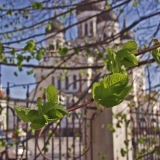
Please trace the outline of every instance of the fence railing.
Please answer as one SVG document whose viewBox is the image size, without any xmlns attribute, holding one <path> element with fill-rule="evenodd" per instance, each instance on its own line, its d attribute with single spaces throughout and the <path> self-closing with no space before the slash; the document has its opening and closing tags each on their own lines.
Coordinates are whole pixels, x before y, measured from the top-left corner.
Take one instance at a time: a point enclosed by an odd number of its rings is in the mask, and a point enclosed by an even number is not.
<svg viewBox="0 0 160 160">
<path fill-rule="evenodd" d="M 157 150 L 156 152 L 155 147 L 160 145 L 160 115 L 157 111 L 157 113 L 151 113 L 133 112 L 132 114 L 131 112 L 132 118 L 131 120 L 132 124 L 132 139 L 133 153 L 133 157 L 134 159 L 138 157 L 138 156 L 145 155 L 147 155 L 142 158 L 145 159 L 156 160 L 160 159 L 160 153 L 158 156 Z"/>
</svg>

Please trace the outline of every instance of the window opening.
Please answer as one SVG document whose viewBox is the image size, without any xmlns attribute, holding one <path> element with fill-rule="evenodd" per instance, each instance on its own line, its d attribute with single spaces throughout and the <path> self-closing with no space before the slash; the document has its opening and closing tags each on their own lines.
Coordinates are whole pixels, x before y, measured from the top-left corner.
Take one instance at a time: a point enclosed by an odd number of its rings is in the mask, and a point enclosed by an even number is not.
<svg viewBox="0 0 160 160">
<path fill-rule="evenodd" d="M 90 34 L 93 35 L 93 21 L 91 21 L 90 24 Z"/>
<path fill-rule="evenodd" d="M 86 22 L 85 25 L 85 35 L 88 35 L 88 26 Z"/>
<path fill-rule="evenodd" d="M 77 81 L 76 83 L 77 78 L 76 75 L 73 75 L 73 89 L 76 89 L 77 87 Z"/>
<path fill-rule="evenodd" d="M 69 81 L 68 76 L 66 76 L 65 79 L 65 89 L 68 89 Z"/>
<path fill-rule="evenodd" d="M 60 91 L 61 87 L 61 78 L 58 78 L 58 88 Z"/>
</svg>

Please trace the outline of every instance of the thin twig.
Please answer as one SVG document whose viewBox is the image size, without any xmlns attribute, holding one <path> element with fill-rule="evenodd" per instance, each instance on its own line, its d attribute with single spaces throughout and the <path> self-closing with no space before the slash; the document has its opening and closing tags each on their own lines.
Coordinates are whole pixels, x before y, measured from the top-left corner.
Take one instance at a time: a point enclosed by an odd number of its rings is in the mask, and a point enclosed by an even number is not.
<svg viewBox="0 0 160 160">
<path fill-rule="evenodd" d="M 94 100 L 92 97 L 91 99 L 84 103 L 71 108 L 67 109 L 69 113 L 70 112 L 76 110 L 85 106 L 93 102 Z"/>
<path fill-rule="evenodd" d="M 38 140 L 40 137 L 44 129 L 43 127 L 40 131 L 36 140 L 36 144 L 38 149 L 40 153 L 45 159 L 50 160 L 45 154 L 43 154 L 41 149 L 40 148 L 39 143 L 38 145 Z"/>
<path fill-rule="evenodd" d="M 91 145 L 91 141 L 88 135 L 86 135 L 88 139 L 89 143 L 89 144 L 86 150 L 80 155 L 78 157 L 74 155 L 72 155 L 68 153 L 68 154 L 71 158 L 72 156 L 74 160 L 78 159 L 84 155 L 89 151 Z"/>
</svg>

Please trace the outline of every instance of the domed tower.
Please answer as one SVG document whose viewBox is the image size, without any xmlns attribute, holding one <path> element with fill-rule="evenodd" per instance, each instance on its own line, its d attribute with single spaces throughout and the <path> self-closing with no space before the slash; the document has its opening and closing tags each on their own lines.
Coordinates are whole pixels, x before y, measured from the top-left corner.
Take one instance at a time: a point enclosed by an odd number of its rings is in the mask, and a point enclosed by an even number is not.
<svg viewBox="0 0 160 160">
<path fill-rule="evenodd" d="M 104 10 L 101 11 L 105 13 L 99 15 L 97 19 L 97 40 L 106 40 L 119 32 L 118 26 L 119 26 L 118 22 L 118 18 L 117 14 L 113 11 L 114 10 L 108 11 L 104 9 Z M 113 42 L 115 43 L 119 43 L 119 39 L 117 39 Z"/>
<path fill-rule="evenodd" d="M 50 49 L 49 48 L 49 44 L 53 44 L 54 45 L 54 49 L 57 50 L 59 46 L 64 44 L 65 40 L 64 39 L 64 34 L 63 32 L 59 32 L 59 33 L 57 32 L 65 27 L 60 23 L 61 22 L 57 19 L 54 19 L 51 23 L 51 30 L 46 29 L 46 39 L 47 37 L 46 44 L 46 48 Z"/>
<path fill-rule="evenodd" d="M 103 2 L 99 2 L 92 0 L 85 0 L 78 4 L 77 9 L 77 21 L 79 22 L 84 20 L 99 13 L 104 7 L 104 3 Z M 97 18 L 96 16 L 92 18 L 79 24 L 78 25 L 78 38 L 88 37 L 92 37 L 96 36 L 96 26 Z"/>
<path fill-rule="evenodd" d="M 135 36 L 133 32 L 129 31 L 128 31 L 124 33 L 123 33 L 120 38 L 122 44 L 123 44 L 130 40 L 134 40 L 135 38 Z M 122 31 L 126 29 L 126 19 L 124 19 L 123 28 L 123 30 Z"/>
</svg>

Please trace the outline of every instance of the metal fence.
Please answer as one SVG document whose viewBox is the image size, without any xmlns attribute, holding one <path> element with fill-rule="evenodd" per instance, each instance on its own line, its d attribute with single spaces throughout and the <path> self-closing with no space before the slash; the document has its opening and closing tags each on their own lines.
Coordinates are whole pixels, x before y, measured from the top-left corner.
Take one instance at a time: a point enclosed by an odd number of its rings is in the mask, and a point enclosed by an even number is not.
<svg viewBox="0 0 160 160">
<path fill-rule="evenodd" d="M 39 145 L 43 153 L 48 157 L 53 160 L 70 159 L 75 159 L 75 157 L 79 157 L 80 160 L 82 159 L 81 155 L 83 154 L 85 146 L 85 141 L 82 142 L 82 129 L 83 131 L 82 125 L 83 121 L 82 114 L 74 112 L 73 112 L 68 116 L 70 117 L 64 117 L 58 124 L 54 124 L 54 123 L 47 126 L 44 130 L 41 136 L 38 140 Z M 34 132 L 33 130 L 29 129 L 29 124 L 23 123 L 21 122 L 15 114 L 13 109 L 11 106 L 7 106 L 2 108 L 2 112 L 3 114 L 3 110 L 7 110 L 7 112 L 9 116 L 6 116 L 6 121 L 10 122 L 5 126 L 5 124 L 0 123 L 1 139 L 1 143 L 4 141 L 8 142 L 8 144 L 4 149 L 8 150 L 2 155 L 2 159 L 13 158 L 18 159 L 20 150 L 23 146 L 23 150 L 26 150 L 24 157 L 26 159 L 45 159 L 40 155 L 38 150 L 37 148 L 36 139 L 38 135 L 38 131 Z M 16 144 L 13 147 L 12 144 Z M 84 127 L 86 125 L 84 124 L 83 124 Z"/>
<path fill-rule="evenodd" d="M 72 113 L 68 116 L 63 118 L 59 123 L 52 123 L 47 126 L 38 140 L 38 143 L 44 155 L 45 155 L 52 160 L 72 160 L 76 159 L 83 160 L 88 160 L 88 156 L 93 160 L 93 148 L 92 143 L 90 143 L 86 135 L 88 135 L 92 141 L 93 121 L 97 112 L 94 107 L 84 107 L 84 108 Z M 9 87 L 6 91 L 7 95 L 6 99 L 1 99 L 0 103 L 1 104 L 0 109 L 0 160 L 17 159 L 23 155 L 23 159 L 30 160 L 46 160 L 40 153 L 37 147 L 37 139 L 39 131 L 35 131 L 30 128 L 28 123 L 24 123 L 17 117 L 13 108 L 14 105 L 29 107 L 32 103 L 33 104 L 37 103 L 33 101 L 29 101 L 29 91 L 27 88 L 27 96 L 26 100 L 11 99 L 9 96 Z M 131 116 L 132 146 L 133 160 L 140 156 L 145 154 L 147 155 L 141 159 L 148 160 L 146 159 L 155 160 L 160 160 L 160 156 L 158 156 L 158 153 L 154 150 L 156 146 L 160 145 L 160 113 L 157 111 L 156 113 L 132 112 Z M 85 116 L 90 109 L 94 112 L 90 117 Z M 87 150 L 87 146 L 90 145 L 88 154 L 84 154 Z M 45 102 L 45 96 L 44 99 Z"/>
<path fill-rule="evenodd" d="M 0 159 L 2 160 L 17 159 L 21 157 L 27 160 L 46 160 L 40 153 L 37 147 L 37 139 L 39 131 L 35 131 L 30 128 L 29 123 L 23 123 L 16 115 L 13 107 L 17 105 L 18 106 L 22 106 L 29 107 L 37 102 L 29 101 L 28 96 L 29 98 L 29 91 L 27 88 L 27 96 L 26 100 L 11 99 L 9 96 L 9 87 L 6 91 L 7 95 L 6 99 L 0 99 L 1 106 L 0 111 Z M 77 159 L 82 160 L 87 158 L 82 156 L 87 149 L 88 144 L 88 140 L 86 136 L 87 131 L 86 127 L 88 122 L 87 121 L 91 124 L 92 119 L 87 119 L 84 115 L 87 110 L 85 106 L 82 111 L 80 108 L 78 111 L 70 113 L 69 116 L 65 117 L 58 123 L 52 123 L 47 126 L 38 140 L 38 143 L 44 155 L 53 160 L 70 160 Z M 84 113 L 82 116 L 82 112 Z M 45 102 L 45 96 L 44 99 Z M 91 149 L 92 151 L 92 146 Z"/>
<path fill-rule="evenodd" d="M 152 113 L 138 112 L 132 112 L 132 120 L 131 118 L 132 126 L 132 138 L 133 154 L 133 158 L 135 159 L 143 155 L 147 155 L 143 157 L 140 159 L 149 160 L 160 160 L 160 155 L 159 151 L 155 149 L 155 147 L 160 145 L 160 113 L 157 111 L 156 113 L 150 112 Z"/>
</svg>

